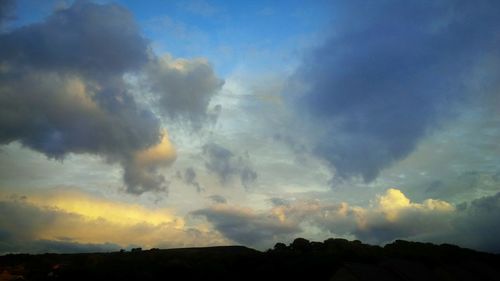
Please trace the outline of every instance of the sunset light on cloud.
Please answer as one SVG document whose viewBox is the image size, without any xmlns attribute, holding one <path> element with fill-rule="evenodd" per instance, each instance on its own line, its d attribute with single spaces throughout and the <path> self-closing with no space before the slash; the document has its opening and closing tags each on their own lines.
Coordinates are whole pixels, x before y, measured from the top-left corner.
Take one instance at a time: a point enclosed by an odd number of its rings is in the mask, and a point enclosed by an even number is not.
<svg viewBox="0 0 500 281">
<path fill-rule="evenodd" d="M 500 4 L 495 1 L 340 1 L 180 1 L 78 0 L 60 1 L 0 0 L 0 253 L 108 251 L 141 247 L 169 248 L 237 244 L 264 250 L 279 242 L 290 243 L 296 236 L 321 241 L 333 236 L 382 245 L 398 239 L 453 244 L 491 252 L 500 252 L 500 116 L 498 108 L 500 97 Z"/>
</svg>

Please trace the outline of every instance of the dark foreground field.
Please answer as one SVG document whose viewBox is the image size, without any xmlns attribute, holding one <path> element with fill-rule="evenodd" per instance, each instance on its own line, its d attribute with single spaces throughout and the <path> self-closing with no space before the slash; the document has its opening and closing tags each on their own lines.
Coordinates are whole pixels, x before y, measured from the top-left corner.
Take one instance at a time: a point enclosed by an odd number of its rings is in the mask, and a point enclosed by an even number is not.
<svg viewBox="0 0 500 281">
<path fill-rule="evenodd" d="M 401 241 L 397 241 L 384 247 L 367 245 L 357 241 L 349 241 L 341 239 L 329 239 L 323 242 L 312 242 L 299 238 L 289 245 L 278 243 L 273 249 L 263 252 L 240 246 L 174 249 L 162 250 L 157 249 L 107 253 L 77 254 L 51 254 L 33 255 L 21 254 L 0 256 L 0 280 L 193 280 L 500 280 L 500 256 L 470 250 L 451 245 L 438 245 Z"/>
</svg>

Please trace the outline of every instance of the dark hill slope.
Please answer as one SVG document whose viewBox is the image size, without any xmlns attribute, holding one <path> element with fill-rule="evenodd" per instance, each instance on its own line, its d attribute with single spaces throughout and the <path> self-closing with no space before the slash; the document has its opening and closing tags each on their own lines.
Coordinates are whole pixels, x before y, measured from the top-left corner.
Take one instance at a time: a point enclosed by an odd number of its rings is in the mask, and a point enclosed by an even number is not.
<svg viewBox="0 0 500 281">
<path fill-rule="evenodd" d="M 357 241 L 349 241 L 342 239 L 329 239 L 323 242 L 310 242 L 304 239 L 299 238 L 289 245 L 279 243 L 272 249 L 262 252 L 240 246 L 171 249 L 165 250 L 153 249 L 144 251 L 136 249 L 130 252 L 97 253 L 87 254 L 51 254 L 33 255 L 21 254 L 0 256 L 0 280 L 88 280 L 338 280 L 500 280 L 500 256 L 461 248 L 451 245 L 438 245 L 401 241 L 397 241 L 384 247 L 368 245 Z"/>
</svg>

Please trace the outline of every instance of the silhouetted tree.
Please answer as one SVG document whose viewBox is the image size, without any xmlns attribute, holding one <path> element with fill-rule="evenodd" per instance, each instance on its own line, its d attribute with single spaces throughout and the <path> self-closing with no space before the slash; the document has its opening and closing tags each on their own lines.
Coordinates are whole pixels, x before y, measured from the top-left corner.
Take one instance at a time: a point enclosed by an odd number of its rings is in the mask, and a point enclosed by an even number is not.
<svg viewBox="0 0 500 281">
<path fill-rule="evenodd" d="M 283 251 L 287 249 L 287 246 L 283 243 L 279 242 L 275 244 L 274 249 L 274 250 L 279 251 Z"/>
<path fill-rule="evenodd" d="M 306 239 L 302 238 L 297 238 L 292 242 L 291 246 L 292 250 L 303 252 L 309 251 L 311 248 L 310 241 Z"/>
</svg>

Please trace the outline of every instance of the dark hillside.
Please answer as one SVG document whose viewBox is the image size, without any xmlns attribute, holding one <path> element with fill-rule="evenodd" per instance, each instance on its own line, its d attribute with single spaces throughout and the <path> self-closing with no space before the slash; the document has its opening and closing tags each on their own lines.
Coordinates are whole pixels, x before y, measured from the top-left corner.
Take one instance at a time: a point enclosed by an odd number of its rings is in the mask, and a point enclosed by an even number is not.
<svg viewBox="0 0 500 281">
<path fill-rule="evenodd" d="M 229 246 L 221 247 L 142 250 L 138 248 L 125 252 L 82 254 L 51 254 L 33 255 L 23 254 L 0 256 L 0 281 L 9 280 L 500 280 L 500 256 L 494 254 L 484 253 L 445 244 L 439 245 L 402 241 L 397 241 L 384 247 L 368 245 L 357 241 L 349 241 L 342 239 L 329 239 L 323 242 L 312 242 L 299 238 L 289 245 L 279 243 L 272 249 L 262 252 L 241 246 Z"/>
</svg>

